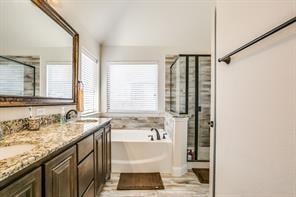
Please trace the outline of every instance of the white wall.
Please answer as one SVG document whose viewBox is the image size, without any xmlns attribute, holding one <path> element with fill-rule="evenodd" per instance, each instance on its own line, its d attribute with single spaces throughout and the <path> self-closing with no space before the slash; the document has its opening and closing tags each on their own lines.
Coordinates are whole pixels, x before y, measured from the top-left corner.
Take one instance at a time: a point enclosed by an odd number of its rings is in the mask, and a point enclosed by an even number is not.
<svg viewBox="0 0 296 197">
<path fill-rule="evenodd" d="M 203 49 L 198 48 L 198 44 L 189 46 L 184 48 L 180 47 L 172 48 L 174 47 L 156 47 L 158 46 L 153 47 L 145 46 L 103 46 L 102 50 L 101 75 L 101 112 L 107 112 L 107 71 L 109 62 L 116 62 L 120 61 L 129 62 L 157 62 L 159 66 L 159 109 L 160 115 L 163 115 L 165 108 L 165 55 L 184 53 L 192 54 L 198 53 L 203 54 L 210 54 L 210 42 L 207 47 L 203 47 Z"/>
<path fill-rule="evenodd" d="M 222 63 L 217 63 L 217 140 L 216 147 L 217 151 L 216 162 L 216 197 L 296 197 L 296 126 L 295 122 L 296 116 L 296 65 L 295 61 L 296 49 L 296 24 L 293 25 L 233 57 L 233 62 L 229 65 Z M 217 58 L 222 56 L 261 34 L 295 16 L 296 12 L 296 0 L 250 1 L 241 0 L 233 1 L 218 0 L 217 5 Z"/>
</svg>

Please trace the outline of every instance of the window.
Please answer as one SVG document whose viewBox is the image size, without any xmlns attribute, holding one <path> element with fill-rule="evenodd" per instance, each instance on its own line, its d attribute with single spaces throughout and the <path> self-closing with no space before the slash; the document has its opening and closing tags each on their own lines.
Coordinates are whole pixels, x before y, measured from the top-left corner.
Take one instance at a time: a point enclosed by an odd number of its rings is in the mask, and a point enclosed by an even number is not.
<svg viewBox="0 0 296 197">
<path fill-rule="evenodd" d="M 24 94 L 24 66 L 22 65 L 15 65 L 7 63 L 5 63 L 0 65 L 0 74 L 1 72 L 0 79 L 0 94 L 3 95 L 18 95 L 23 96 Z"/>
<path fill-rule="evenodd" d="M 87 54 L 82 53 L 81 58 L 81 79 L 83 83 L 84 87 L 84 114 L 96 112 L 97 110 L 98 103 L 97 88 L 97 82 L 98 78 L 97 69 L 97 65 L 96 60 L 93 59 L 86 55 Z"/>
<path fill-rule="evenodd" d="M 71 63 L 49 63 L 51 64 L 47 64 L 47 96 L 49 97 L 62 98 L 72 98 L 72 67 Z"/>
<path fill-rule="evenodd" d="M 145 112 L 150 113 L 154 113 L 158 111 L 158 64 L 124 64 L 110 64 L 108 72 L 107 98 L 108 96 L 107 106 L 108 112 L 128 112 L 141 113 Z"/>
</svg>

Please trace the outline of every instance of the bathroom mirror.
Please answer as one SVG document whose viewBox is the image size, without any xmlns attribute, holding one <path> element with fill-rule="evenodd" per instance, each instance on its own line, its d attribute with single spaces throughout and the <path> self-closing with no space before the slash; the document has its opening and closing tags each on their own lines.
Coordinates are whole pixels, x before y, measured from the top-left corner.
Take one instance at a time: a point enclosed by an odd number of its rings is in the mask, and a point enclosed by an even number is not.
<svg viewBox="0 0 296 197">
<path fill-rule="evenodd" d="M 16 0 L 0 1 L 0 107 L 14 106 L 72 104 L 76 102 L 78 59 L 78 35 L 74 29 L 44 0 L 26 0 L 22 1 Z"/>
</svg>

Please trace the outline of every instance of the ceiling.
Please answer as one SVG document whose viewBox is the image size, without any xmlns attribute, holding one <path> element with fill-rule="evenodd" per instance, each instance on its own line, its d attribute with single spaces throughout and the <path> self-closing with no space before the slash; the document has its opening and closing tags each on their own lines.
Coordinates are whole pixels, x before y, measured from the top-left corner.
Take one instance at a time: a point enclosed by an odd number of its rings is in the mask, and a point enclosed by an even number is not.
<svg viewBox="0 0 296 197">
<path fill-rule="evenodd" d="M 75 27 L 80 27 L 86 31 L 95 38 L 98 42 L 108 46 L 169 46 L 173 47 L 193 45 L 200 45 L 209 48 L 210 42 L 210 37 L 211 17 L 213 14 L 214 0 L 51 0 L 54 7 L 67 21 Z"/>
</svg>

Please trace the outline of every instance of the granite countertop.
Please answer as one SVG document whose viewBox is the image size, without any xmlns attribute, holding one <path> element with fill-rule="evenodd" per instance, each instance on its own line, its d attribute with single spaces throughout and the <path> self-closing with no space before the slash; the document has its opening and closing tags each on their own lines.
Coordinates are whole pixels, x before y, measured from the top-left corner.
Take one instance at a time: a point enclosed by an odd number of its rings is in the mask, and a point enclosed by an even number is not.
<svg viewBox="0 0 296 197">
<path fill-rule="evenodd" d="M 36 131 L 23 131 L 10 134 L 3 137 L 0 141 L 0 148 L 12 145 L 31 144 L 35 146 L 31 150 L 15 156 L 5 159 L 0 160 L 0 182 L 12 175 L 41 160 L 50 154 L 68 145 L 72 142 L 76 141 L 85 136 L 107 123 L 112 119 L 108 118 L 95 118 L 98 122 L 70 122 L 63 124 L 52 124 L 48 126 L 40 128 L 40 130 Z"/>
</svg>

